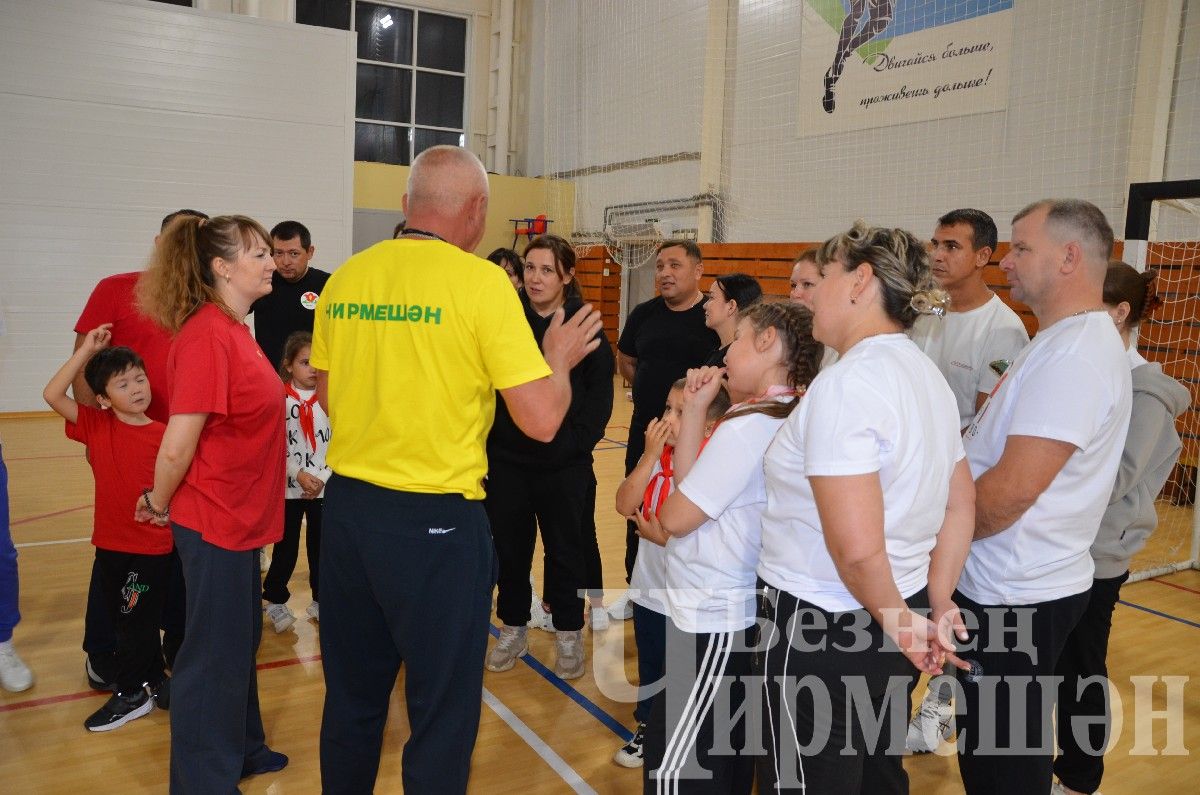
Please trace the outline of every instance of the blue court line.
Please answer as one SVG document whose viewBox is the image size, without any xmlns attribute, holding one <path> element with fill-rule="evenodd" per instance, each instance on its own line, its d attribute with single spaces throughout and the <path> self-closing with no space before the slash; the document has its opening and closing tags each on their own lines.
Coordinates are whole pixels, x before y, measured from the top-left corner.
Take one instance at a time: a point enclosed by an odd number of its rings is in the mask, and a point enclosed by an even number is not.
<svg viewBox="0 0 1200 795">
<path fill-rule="evenodd" d="M 551 684 L 626 742 L 633 738 L 633 733 L 607 712 L 554 673 L 529 652 L 519 659 L 539 674 Z M 489 631 L 493 637 L 499 637 L 499 629 L 494 625 L 489 625 Z"/>
<path fill-rule="evenodd" d="M 1122 600 L 1118 600 L 1118 603 L 1148 613 L 1184 624 L 1195 628 L 1200 629 L 1200 623 L 1165 613 L 1140 605 Z"/>
<path fill-rule="evenodd" d="M 620 448 L 627 448 L 627 443 L 606 437 L 602 437 L 601 443 L 606 443 L 610 444 L 615 445 Z"/>
</svg>

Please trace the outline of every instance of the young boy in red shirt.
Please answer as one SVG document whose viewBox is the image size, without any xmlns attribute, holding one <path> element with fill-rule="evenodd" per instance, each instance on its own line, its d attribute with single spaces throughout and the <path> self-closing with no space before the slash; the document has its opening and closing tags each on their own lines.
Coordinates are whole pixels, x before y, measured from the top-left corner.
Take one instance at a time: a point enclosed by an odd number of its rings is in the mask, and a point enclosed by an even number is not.
<svg viewBox="0 0 1200 795">
<path fill-rule="evenodd" d="M 112 337 L 107 323 L 89 332 L 78 349 L 49 382 L 42 395 L 48 404 L 66 420 L 66 436 L 85 444 L 95 481 L 93 542 L 107 603 L 117 634 L 115 692 L 102 707 L 85 720 L 84 727 L 95 732 L 113 730 L 152 711 L 156 703 L 167 709 L 170 691 L 162 657 L 159 627 L 173 544 L 169 528 L 134 520 L 134 511 L 144 492 L 153 485 L 155 461 L 166 426 L 145 416 L 152 396 L 141 358 L 128 347 L 107 347 Z M 66 393 L 80 369 L 103 409 L 80 405 Z"/>
</svg>

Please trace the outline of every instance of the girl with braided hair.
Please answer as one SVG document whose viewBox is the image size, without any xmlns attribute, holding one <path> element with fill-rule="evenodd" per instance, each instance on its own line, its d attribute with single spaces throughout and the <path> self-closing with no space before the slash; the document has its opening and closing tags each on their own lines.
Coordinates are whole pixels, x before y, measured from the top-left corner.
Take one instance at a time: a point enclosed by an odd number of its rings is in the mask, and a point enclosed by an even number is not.
<svg viewBox="0 0 1200 795">
<path fill-rule="evenodd" d="M 920 672 L 937 673 L 954 645 L 949 629 L 965 633 L 951 597 L 971 544 L 974 517 L 974 488 L 958 428 L 957 403 L 941 373 L 903 333 L 919 315 L 945 309 L 946 295 L 935 289 L 924 245 L 906 230 L 871 228 L 861 222 L 823 243 L 816 259 L 823 275 L 812 294 L 814 337 L 840 354 L 837 362 L 820 373 L 777 434 L 764 460 L 766 498 L 759 563 L 761 653 L 755 673 L 761 676 L 766 755 L 759 762 L 759 790 L 817 793 L 906 793 L 909 785 L 902 766 L 909 697 Z M 879 716 L 878 735 L 866 730 L 860 715 Z M 934 622 L 921 614 L 932 606 Z M 798 688 L 783 682 L 816 683 Z"/>
<path fill-rule="evenodd" d="M 723 367 L 704 367 L 688 371 L 675 456 L 676 489 L 667 499 L 658 517 L 634 513 L 642 537 L 666 547 L 666 606 L 669 617 L 665 688 L 655 699 L 645 733 L 644 781 L 648 792 L 655 786 L 681 792 L 750 793 L 754 760 L 746 746 L 747 726 L 737 721 L 727 737 L 715 737 L 717 718 L 729 703 L 733 715 L 745 699 L 757 697 L 737 678 L 749 675 L 752 665 L 749 639 L 755 624 L 755 570 L 759 549 L 760 517 L 766 498 L 761 459 L 779 427 L 794 409 L 818 369 L 823 349 L 811 336 L 811 313 L 796 304 L 758 303 L 742 312 Z M 708 408 L 719 392 L 726 372 L 730 393 L 754 396 L 732 408 L 720 419 L 699 456 Z M 689 705 L 689 694 L 706 693 L 699 706 Z"/>
</svg>

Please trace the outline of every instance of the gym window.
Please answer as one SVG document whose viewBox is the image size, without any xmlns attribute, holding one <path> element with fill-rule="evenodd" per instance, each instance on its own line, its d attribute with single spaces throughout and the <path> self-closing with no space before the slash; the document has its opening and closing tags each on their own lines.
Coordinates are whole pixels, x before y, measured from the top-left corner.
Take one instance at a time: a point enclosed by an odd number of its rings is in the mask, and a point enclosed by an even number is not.
<svg viewBox="0 0 1200 795">
<path fill-rule="evenodd" d="M 296 0 L 296 22 L 357 32 L 357 59 L 355 117 L 355 160 L 407 165 L 424 149 L 437 144 L 465 145 L 466 68 L 468 30 L 466 17 L 423 10 L 417 7 L 359 0 Z"/>
</svg>

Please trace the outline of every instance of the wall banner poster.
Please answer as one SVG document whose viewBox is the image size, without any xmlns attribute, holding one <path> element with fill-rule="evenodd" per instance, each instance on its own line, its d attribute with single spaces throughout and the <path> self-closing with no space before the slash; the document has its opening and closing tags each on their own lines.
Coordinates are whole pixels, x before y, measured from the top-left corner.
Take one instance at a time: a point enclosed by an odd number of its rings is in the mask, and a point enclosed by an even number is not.
<svg viewBox="0 0 1200 795">
<path fill-rule="evenodd" d="M 800 90 L 800 136 L 811 136 L 1003 110 L 1007 108 L 1013 25 L 1013 0 L 803 0 Z"/>
</svg>

